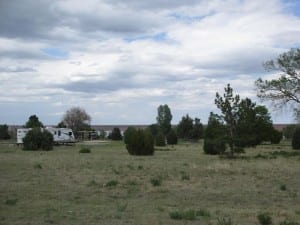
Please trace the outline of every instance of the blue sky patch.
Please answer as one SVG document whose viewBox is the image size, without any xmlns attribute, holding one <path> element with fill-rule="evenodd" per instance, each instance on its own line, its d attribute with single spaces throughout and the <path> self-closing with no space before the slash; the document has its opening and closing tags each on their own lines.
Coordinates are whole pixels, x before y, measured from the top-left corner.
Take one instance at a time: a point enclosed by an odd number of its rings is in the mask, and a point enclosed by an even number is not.
<svg viewBox="0 0 300 225">
<path fill-rule="evenodd" d="M 69 54 L 68 51 L 58 48 L 45 48 L 41 49 L 43 52 L 51 57 L 56 58 L 63 59 L 68 58 Z"/>
<path fill-rule="evenodd" d="M 128 37 L 123 39 L 128 42 L 132 42 L 142 40 L 151 40 L 159 42 L 162 42 L 167 40 L 167 33 L 165 32 L 159 32 L 161 33 L 157 33 L 153 35 L 144 35 L 133 37 Z"/>
</svg>

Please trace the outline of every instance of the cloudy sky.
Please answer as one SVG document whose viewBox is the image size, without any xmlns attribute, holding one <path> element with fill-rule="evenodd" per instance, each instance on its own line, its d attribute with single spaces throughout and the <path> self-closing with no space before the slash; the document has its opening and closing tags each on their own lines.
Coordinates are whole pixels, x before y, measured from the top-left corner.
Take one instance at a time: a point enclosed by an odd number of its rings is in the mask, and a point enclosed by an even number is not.
<svg viewBox="0 0 300 225">
<path fill-rule="evenodd" d="M 215 92 L 223 92 L 224 87 L 228 82 L 243 97 L 249 97 L 257 102 L 254 82 L 258 77 L 271 78 L 277 74 L 267 73 L 262 66 L 263 61 L 275 58 L 280 54 L 290 49 L 300 47 L 300 4 L 298 0 L 271 0 L 265 1 L 255 0 L 127 0 L 0 0 L 0 123 L 15 124 L 24 124 L 30 115 L 36 114 L 44 124 L 57 124 L 66 110 L 73 106 L 83 107 L 92 117 L 92 124 L 147 124 L 155 122 L 159 104 L 168 104 L 172 111 L 174 124 L 178 122 L 182 116 L 188 113 L 193 117 L 200 117 L 202 122 L 206 122 L 210 111 L 217 111 L 214 101 Z M 288 110 L 272 112 L 272 120 L 277 123 L 293 122 L 291 114 Z"/>
</svg>

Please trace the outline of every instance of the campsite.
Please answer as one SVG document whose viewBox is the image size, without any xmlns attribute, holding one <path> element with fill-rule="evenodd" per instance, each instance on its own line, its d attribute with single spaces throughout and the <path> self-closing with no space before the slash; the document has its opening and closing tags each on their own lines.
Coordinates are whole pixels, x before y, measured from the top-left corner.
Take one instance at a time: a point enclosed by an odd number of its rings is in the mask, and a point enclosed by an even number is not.
<svg viewBox="0 0 300 225">
<path fill-rule="evenodd" d="M 124 143 L 120 141 L 110 141 L 96 144 L 78 143 L 74 146 L 55 146 L 52 151 L 22 151 L 20 147 L 2 142 L 0 146 L 0 181 L 0 224 L 29 224 L 33 225 L 46 224 L 155 224 L 239 224 L 248 225 L 259 224 L 258 215 L 267 215 L 271 217 L 273 224 L 297 224 L 296 221 L 300 221 L 300 195 L 299 191 L 300 183 L 300 152 L 291 149 L 290 143 L 286 142 L 276 145 L 265 144 L 252 148 L 247 148 L 245 153 L 234 159 L 223 158 L 215 155 L 205 155 L 202 148 L 202 141 L 194 143 L 181 142 L 177 145 L 156 148 L 154 156 L 132 156 L 127 153 Z M 91 153 L 87 154 L 79 153 L 80 148 L 87 146 L 91 149 Z"/>
</svg>

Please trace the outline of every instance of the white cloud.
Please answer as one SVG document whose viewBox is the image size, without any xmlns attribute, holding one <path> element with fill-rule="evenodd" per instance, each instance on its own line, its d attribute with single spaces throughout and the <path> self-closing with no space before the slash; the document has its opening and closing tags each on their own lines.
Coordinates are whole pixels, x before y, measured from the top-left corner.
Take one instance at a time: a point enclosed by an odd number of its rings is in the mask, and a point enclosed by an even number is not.
<svg viewBox="0 0 300 225">
<path fill-rule="evenodd" d="M 19 111 L 9 117 L 7 112 L 0 112 L 1 122 L 12 123 L 23 123 L 17 115 L 36 111 L 44 116 L 46 124 L 59 122 L 61 112 L 74 105 L 78 105 L 87 109 L 93 117 L 93 123 L 147 123 L 154 122 L 158 104 L 169 104 L 174 115 L 175 124 L 187 112 L 206 121 L 209 111 L 215 110 L 214 101 L 215 93 L 223 91 L 224 86 L 228 83 L 243 97 L 255 98 L 254 81 L 259 77 L 274 77 L 263 70 L 262 63 L 293 47 L 299 46 L 300 32 L 300 18 L 290 13 L 288 4 L 278 0 L 273 0 L 262 3 L 258 0 L 194 1 L 125 1 L 100 1 L 96 0 L 78 1 L 40 1 L 38 13 L 34 1 L 26 0 L 24 8 L 14 1 L 6 2 L 5 12 L 0 13 L 0 87 L 3 93 L 0 98 L 0 105 L 12 104 L 7 110 L 13 109 Z M 54 57 L 58 49 L 66 53 L 64 57 Z M 22 108 L 24 101 L 29 104 L 25 112 Z M 53 52 L 49 55 L 45 53 L 44 48 Z M 14 11 L 14 18 L 6 11 Z M 23 16 L 31 13 L 31 17 Z"/>
</svg>

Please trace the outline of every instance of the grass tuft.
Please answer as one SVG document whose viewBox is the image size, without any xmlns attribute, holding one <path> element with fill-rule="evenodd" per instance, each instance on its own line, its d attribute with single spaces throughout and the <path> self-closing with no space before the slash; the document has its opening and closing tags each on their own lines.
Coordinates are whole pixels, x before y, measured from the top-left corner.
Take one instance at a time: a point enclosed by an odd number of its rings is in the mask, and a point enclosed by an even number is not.
<svg viewBox="0 0 300 225">
<path fill-rule="evenodd" d="M 116 180 L 113 180 L 109 181 L 103 186 L 108 187 L 114 187 L 118 185 L 120 183 Z"/>
<path fill-rule="evenodd" d="M 267 213 L 262 213 L 258 215 L 257 218 L 260 224 L 263 225 L 270 225 L 272 224 L 272 220 L 271 216 Z"/>
<path fill-rule="evenodd" d="M 87 147 L 82 147 L 79 151 L 79 153 L 91 153 L 91 149 Z"/>
</svg>

